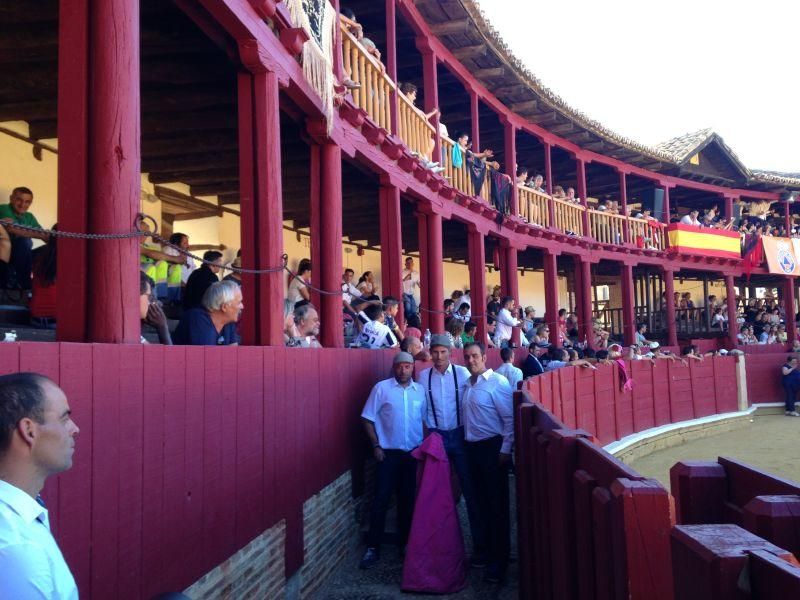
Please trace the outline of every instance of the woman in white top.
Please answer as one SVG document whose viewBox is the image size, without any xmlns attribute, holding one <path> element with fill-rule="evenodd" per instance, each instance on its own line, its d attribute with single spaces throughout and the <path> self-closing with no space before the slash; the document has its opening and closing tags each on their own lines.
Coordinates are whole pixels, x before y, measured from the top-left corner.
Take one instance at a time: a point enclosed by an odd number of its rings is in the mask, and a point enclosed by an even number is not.
<svg viewBox="0 0 800 600">
<path fill-rule="evenodd" d="M 311 283 L 311 263 L 309 259 L 302 259 L 298 266 L 296 275 L 289 284 L 286 302 L 285 313 L 287 315 L 293 311 L 295 303 L 301 300 L 310 300 L 309 288 L 305 285 Z"/>
<path fill-rule="evenodd" d="M 375 294 L 374 276 L 371 270 L 363 273 L 359 280 L 357 287 L 361 293 L 363 297 L 371 296 Z"/>
</svg>

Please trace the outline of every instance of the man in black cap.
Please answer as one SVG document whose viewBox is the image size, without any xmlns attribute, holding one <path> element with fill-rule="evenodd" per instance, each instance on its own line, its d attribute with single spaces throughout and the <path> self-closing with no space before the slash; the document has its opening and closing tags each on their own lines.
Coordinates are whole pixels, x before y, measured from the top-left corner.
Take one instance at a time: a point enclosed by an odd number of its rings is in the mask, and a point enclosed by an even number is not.
<svg viewBox="0 0 800 600">
<path fill-rule="evenodd" d="M 398 505 L 398 546 L 402 549 L 405 545 L 409 534 L 416 489 L 416 461 L 410 454 L 423 441 L 423 412 L 425 399 L 422 387 L 413 381 L 414 359 L 408 352 L 399 352 L 393 360 L 393 377 L 379 382 L 373 388 L 361 414 L 365 430 L 372 446 L 374 458 L 377 462 L 375 481 L 375 494 L 371 511 L 370 528 L 367 539 L 367 548 L 359 565 L 359 569 L 368 569 L 380 559 L 380 547 L 384 531 L 386 512 L 393 492 L 397 489 Z"/>
<path fill-rule="evenodd" d="M 466 504 L 473 544 L 472 565 L 476 567 L 484 567 L 486 563 L 486 538 L 484 529 L 481 524 L 473 486 L 470 476 L 464 445 L 464 429 L 462 421 L 461 406 L 465 385 L 471 373 L 464 367 L 450 363 L 451 343 L 447 335 L 437 334 L 431 337 L 430 350 L 433 366 L 422 371 L 416 379 L 426 393 L 425 422 L 429 431 L 436 432 L 441 435 L 450 464 L 457 475 Z"/>
</svg>

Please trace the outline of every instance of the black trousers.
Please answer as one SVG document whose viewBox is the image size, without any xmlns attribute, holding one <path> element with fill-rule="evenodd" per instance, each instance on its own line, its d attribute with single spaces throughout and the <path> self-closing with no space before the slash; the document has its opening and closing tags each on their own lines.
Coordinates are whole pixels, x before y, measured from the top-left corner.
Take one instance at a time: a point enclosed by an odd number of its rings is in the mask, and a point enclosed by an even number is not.
<svg viewBox="0 0 800 600">
<path fill-rule="evenodd" d="M 503 573 L 507 567 L 510 549 L 510 519 L 508 465 L 500 466 L 498 461 L 502 442 L 501 435 L 477 442 L 466 442 L 466 452 L 480 516 L 488 542 L 488 564 Z"/>
<path fill-rule="evenodd" d="M 375 495 L 371 511 L 370 528 L 367 538 L 367 547 L 380 548 L 385 528 L 386 513 L 393 493 L 397 493 L 398 511 L 398 545 L 402 547 L 406 544 L 409 534 L 416 491 L 417 460 L 412 457 L 410 452 L 398 450 L 384 450 L 385 459 L 381 462 L 377 463 L 375 485 Z"/>
</svg>

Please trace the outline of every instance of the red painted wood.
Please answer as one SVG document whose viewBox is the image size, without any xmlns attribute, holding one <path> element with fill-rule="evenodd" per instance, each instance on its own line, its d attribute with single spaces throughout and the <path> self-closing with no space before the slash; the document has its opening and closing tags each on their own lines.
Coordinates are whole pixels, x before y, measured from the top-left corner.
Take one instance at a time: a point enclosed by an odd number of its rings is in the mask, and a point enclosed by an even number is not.
<svg viewBox="0 0 800 600">
<path fill-rule="evenodd" d="M 486 295 L 486 260 L 484 238 L 484 234 L 473 226 L 468 226 L 467 232 L 468 255 L 471 298 L 476 299 L 482 298 Z M 472 309 L 472 320 L 477 326 L 476 339 L 485 341 L 487 334 L 487 324 L 486 311 L 481 303 Z"/>
<path fill-rule="evenodd" d="M 256 192 L 254 174 L 255 168 L 253 106 L 253 74 L 241 71 L 237 76 L 239 175 L 240 225 L 242 267 L 246 269 L 258 269 L 256 217 Z M 251 309 L 258 306 L 258 288 L 255 275 L 248 273 L 242 273 L 243 303 L 246 309 L 242 315 L 240 326 L 243 344 L 250 345 L 258 344 L 258 323 L 260 311 Z"/>
<path fill-rule="evenodd" d="M 401 203 L 399 187 L 386 185 L 379 189 L 379 206 L 381 253 L 381 284 L 382 296 L 391 296 L 397 298 L 399 302 L 398 322 L 403 322 L 402 282 L 403 259 L 402 252 Z"/>
<path fill-rule="evenodd" d="M 517 307 L 519 304 L 519 283 L 518 260 L 518 251 L 514 246 L 502 248 L 501 253 L 502 260 L 501 269 L 501 284 L 505 294 L 514 298 Z M 516 346 L 520 346 L 520 329 L 516 327 L 512 329 L 511 342 Z"/>
<path fill-rule="evenodd" d="M 667 345 L 673 347 L 678 346 L 674 298 L 674 271 L 669 269 L 663 269 L 662 274 L 664 285 L 664 296 L 661 300 L 665 304 L 667 324 Z"/>
<path fill-rule="evenodd" d="M 579 335 L 581 340 L 585 341 L 594 347 L 594 337 L 592 333 L 592 285 L 591 262 L 585 260 L 581 260 L 576 256 L 574 263 L 575 267 L 575 273 L 579 288 L 577 293 L 579 328 Z"/>
<path fill-rule="evenodd" d="M 89 173 L 88 126 L 89 70 L 89 12 L 90 0 L 59 1 L 58 79 L 57 125 L 60 152 L 58 159 L 58 223 L 64 231 L 86 231 L 88 219 Z M 87 329 L 86 317 L 87 295 L 87 241 L 74 239 L 59 240 L 59 248 L 57 270 L 59 274 L 59 300 L 57 306 L 58 327 L 56 332 L 58 340 L 78 342 L 86 341 Z"/>
<path fill-rule="evenodd" d="M 692 381 L 691 379 L 692 389 L 693 412 L 695 418 L 708 416 L 716 413 L 716 404 L 715 385 L 716 381 L 713 360 L 706 359 L 702 362 L 692 361 L 691 367 Z"/>
<path fill-rule="evenodd" d="M 631 397 L 633 408 L 632 418 L 634 431 L 641 431 L 655 426 L 654 401 L 654 389 L 653 380 L 655 371 L 662 370 L 666 371 L 668 367 L 664 364 L 651 365 L 642 361 L 631 361 L 632 376 L 635 382 L 635 388 Z"/>
<path fill-rule="evenodd" d="M 595 374 L 595 402 L 596 428 L 593 434 L 603 443 L 609 443 L 617 439 L 616 430 L 616 422 L 614 404 L 614 390 L 616 383 L 613 368 L 600 368 Z"/>
<path fill-rule="evenodd" d="M 397 54 L 396 31 L 396 11 L 395 4 L 396 0 L 386 0 L 385 6 L 386 54 L 385 58 L 387 73 L 392 81 L 397 81 Z M 398 102 L 399 98 L 396 86 L 391 91 L 390 105 L 391 109 L 390 117 L 391 129 L 391 133 L 397 135 L 399 131 L 398 120 L 399 111 L 398 106 Z"/>
<path fill-rule="evenodd" d="M 736 298 L 733 275 L 729 274 L 725 276 L 727 311 L 730 317 L 728 323 L 728 340 L 730 347 L 734 347 L 738 344 L 737 337 L 739 329 L 737 321 L 733 316 L 738 314 L 737 311 Z M 793 318 L 788 320 L 794 321 Z M 788 338 L 791 340 L 794 338 Z"/>
<path fill-rule="evenodd" d="M 199 346 L 186 347 L 185 385 L 186 393 L 185 413 L 184 420 L 186 433 L 184 438 L 185 460 L 184 519 L 188 532 L 183 541 L 192 548 L 203 548 L 203 536 L 204 520 L 203 516 L 204 500 L 204 428 L 205 420 L 204 413 L 205 391 L 205 360 L 206 348 Z M 193 572 L 201 570 L 203 556 L 199 553 L 192 553 L 187 559 L 187 568 Z"/>
<path fill-rule="evenodd" d="M 473 87 L 468 86 L 467 89 L 470 101 L 471 138 L 471 141 L 474 149 L 479 152 L 482 151 L 480 143 L 480 135 L 479 98 Z"/>
<path fill-rule="evenodd" d="M 621 170 L 619 172 L 620 201 L 621 215 L 629 215 L 627 203 L 627 176 L 625 171 Z M 626 219 L 623 223 L 623 241 L 626 243 L 631 243 L 631 239 L 629 225 L 629 223 Z"/>
<path fill-rule="evenodd" d="M 510 176 L 512 181 L 516 182 L 517 159 L 516 146 L 516 128 L 512 122 L 504 122 L 504 170 L 507 175 Z M 510 213 L 512 217 L 516 217 L 520 214 L 518 192 L 517 186 L 513 184 L 510 202 Z"/>
<path fill-rule="evenodd" d="M 624 344 L 631 345 L 636 343 L 636 329 L 635 308 L 634 289 L 632 265 L 624 262 L 620 267 L 620 276 L 622 295 L 622 311 Z"/>
<path fill-rule="evenodd" d="M 419 297 L 420 313 L 423 330 L 426 328 L 431 328 L 431 320 L 432 314 L 423 309 L 437 309 L 439 301 L 443 301 L 443 298 L 440 299 L 434 298 L 429 302 L 430 293 L 430 277 L 428 245 L 428 226 L 427 215 L 422 212 L 416 213 L 417 219 L 417 227 L 419 251 L 419 259 L 414 262 L 419 271 L 420 277 Z"/>
<path fill-rule="evenodd" d="M 437 57 L 427 44 L 428 39 L 417 38 L 417 46 L 422 57 L 423 85 L 423 93 L 424 109 L 427 114 L 439 107 L 438 85 Z M 439 115 L 435 114 L 431 120 L 431 122 L 434 127 L 434 147 L 431 159 L 436 162 L 440 162 L 441 152 L 441 139 L 439 133 Z"/>
<path fill-rule="evenodd" d="M 427 245 L 428 261 L 428 309 L 434 312 L 429 315 L 430 328 L 433 333 L 444 333 L 444 317 L 442 313 L 444 297 L 442 241 L 442 217 L 438 214 L 428 214 L 427 219 L 427 231 L 428 241 Z"/>
<path fill-rule="evenodd" d="M 694 413 L 692 403 L 692 376 L 691 365 L 684 365 L 679 362 L 671 362 L 669 365 L 669 373 L 670 377 L 669 382 L 669 395 L 671 411 L 671 421 L 676 422 L 690 419 L 694 417 Z"/>
<path fill-rule="evenodd" d="M 557 254 L 547 251 L 543 253 L 544 271 L 545 305 L 545 323 L 549 326 L 550 332 L 549 339 L 550 343 L 558 345 L 557 315 L 559 310 L 558 297 Z"/>
<path fill-rule="evenodd" d="M 796 307 L 795 278 L 784 278 L 784 289 L 783 304 L 786 315 L 796 315 L 797 311 Z M 786 327 L 787 339 L 791 341 L 797 339 L 797 328 L 795 318 L 790 317 L 786 319 Z M 787 212 L 787 219 L 789 218 L 788 211 Z M 787 231 L 791 231 L 790 227 Z"/>
<path fill-rule="evenodd" d="M 577 195 L 584 207 L 588 206 L 587 199 L 587 189 L 586 166 L 585 161 L 581 158 L 576 159 Z M 582 211 L 583 233 L 587 237 L 591 236 L 591 231 L 589 225 L 588 212 Z"/>
<path fill-rule="evenodd" d="M 567 427 L 576 428 L 576 402 L 575 398 L 576 394 L 576 378 L 577 376 L 576 369 L 559 369 L 555 375 L 559 378 L 561 403 L 561 420 Z"/>
<path fill-rule="evenodd" d="M 313 271 L 319 272 L 319 279 L 322 289 L 329 292 L 338 292 L 341 287 L 341 277 L 343 270 L 342 247 L 342 177 L 341 148 L 331 143 L 321 144 L 319 170 L 320 194 L 311 200 L 319 199 L 319 206 L 311 209 L 319 215 L 319 229 L 311 232 L 311 243 L 319 245 L 319 265 L 313 265 Z M 322 294 L 320 298 L 321 342 L 325 347 L 343 347 L 344 343 L 342 320 L 342 297 L 338 294 Z M 317 175 L 312 172 L 312 179 Z"/>
</svg>

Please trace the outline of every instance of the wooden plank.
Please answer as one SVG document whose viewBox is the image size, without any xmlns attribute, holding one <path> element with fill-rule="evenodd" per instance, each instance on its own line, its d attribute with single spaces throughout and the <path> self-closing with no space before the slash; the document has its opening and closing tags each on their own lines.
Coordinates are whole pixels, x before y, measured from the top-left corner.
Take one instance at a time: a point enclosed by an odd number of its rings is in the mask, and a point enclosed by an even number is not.
<svg viewBox="0 0 800 600">
<path fill-rule="evenodd" d="M 0 375 L 15 373 L 20 371 L 20 349 L 21 345 L 17 343 L 0 343 Z"/>
<path fill-rule="evenodd" d="M 228 416 L 222 421 L 222 446 L 221 455 L 223 492 L 225 496 L 225 506 L 218 512 L 221 532 L 218 540 L 220 555 L 229 556 L 236 550 L 236 540 L 235 511 L 231 510 L 232 492 L 236 486 L 236 459 L 237 425 L 236 419 L 230 414 L 231 408 L 236 406 L 238 392 L 237 369 L 237 352 L 224 351 L 222 355 L 222 371 L 221 376 L 224 383 L 222 387 L 221 402 L 223 413 Z"/>
<path fill-rule="evenodd" d="M 203 418 L 202 479 L 202 548 L 200 566 L 201 570 L 206 572 L 223 562 L 228 556 L 222 554 L 218 540 L 220 535 L 224 535 L 226 494 L 222 477 L 223 422 L 227 418 L 223 409 L 222 396 L 223 381 L 222 372 L 222 353 L 227 350 L 223 347 L 209 346 L 204 348 L 203 397 L 202 414 Z"/>
<path fill-rule="evenodd" d="M 597 437 L 597 430 L 594 391 L 597 371 L 585 369 L 579 369 L 576 378 L 576 402 L 575 406 L 576 416 L 576 427 L 584 429 L 593 435 Z"/>
<path fill-rule="evenodd" d="M 596 373 L 594 390 L 595 398 L 596 431 L 595 436 L 604 444 L 609 443 L 617 439 L 616 434 L 616 421 L 614 407 L 614 393 L 616 364 L 611 366 L 601 366 Z"/>
<path fill-rule="evenodd" d="M 262 521 L 262 508 L 260 496 L 263 490 L 263 435 L 261 431 L 263 420 L 262 406 L 263 380 L 263 358 L 261 349 L 257 347 L 240 347 L 233 350 L 237 355 L 237 388 L 236 419 L 237 423 L 236 468 L 236 493 L 235 497 L 236 517 L 236 547 L 242 547 L 259 534 Z"/>
<path fill-rule="evenodd" d="M 263 371 L 263 388 L 264 392 L 262 404 L 263 430 L 262 444 L 263 450 L 263 492 L 262 501 L 263 505 L 262 526 L 265 529 L 275 522 L 280 502 L 276 495 L 283 486 L 283 482 L 276 481 L 276 448 L 275 439 L 277 434 L 276 421 L 277 410 L 275 393 L 277 380 L 284 376 L 284 372 L 277 372 L 275 368 L 275 355 L 284 351 L 280 348 L 274 347 L 264 347 L 262 351 Z"/>
<path fill-rule="evenodd" d="M 186 348 L 186 362 L 184 367 L 185 379 L 185 411 L 183 421 L 185 429 L 185 487 L 183 491 L 184 507 L 183 515 L 184 521 L 184 544 L 193 550 L 203 548 L 204 504 L 203 500 L 204 484 L 203 476 L 204 464 L 203 442 L 204 434 L 205 364 L 205 348 L 201 346 L 191 346 Z M 190 584 L 195 580 L 186 578 L 186 574 L 202 572 L 203 556 L 200 551 L 190 551 L 183 561 L 184 571 L 181 582 L 181 589 Z"/>
<path fill-rule="evenodd" d="M 301 420 L 303 427 L 303 442 L 301 452 L 303 468 L 303 481 L 304 485 L 302 499 L 309 498 L 319 491 L 327 482 L 325 477 L 330 458 L 328 454 L 322 452 L 320 421 L 320 408 L 321 400 L 320 395 L 324 394 L 323 403 L 332 401 L 332 395 L 328 389 L 330 382 L 323 366 L 329 360 L 326 355 L 320 361 L 320 353 L 313 349 L 301 349 L 301 362 L 312 373 L 317 373 L 318 377 L 303 377 L 304 388 L 303 393 L 299 398 L 303 399 L 303 415 Z"/>
</svg>

